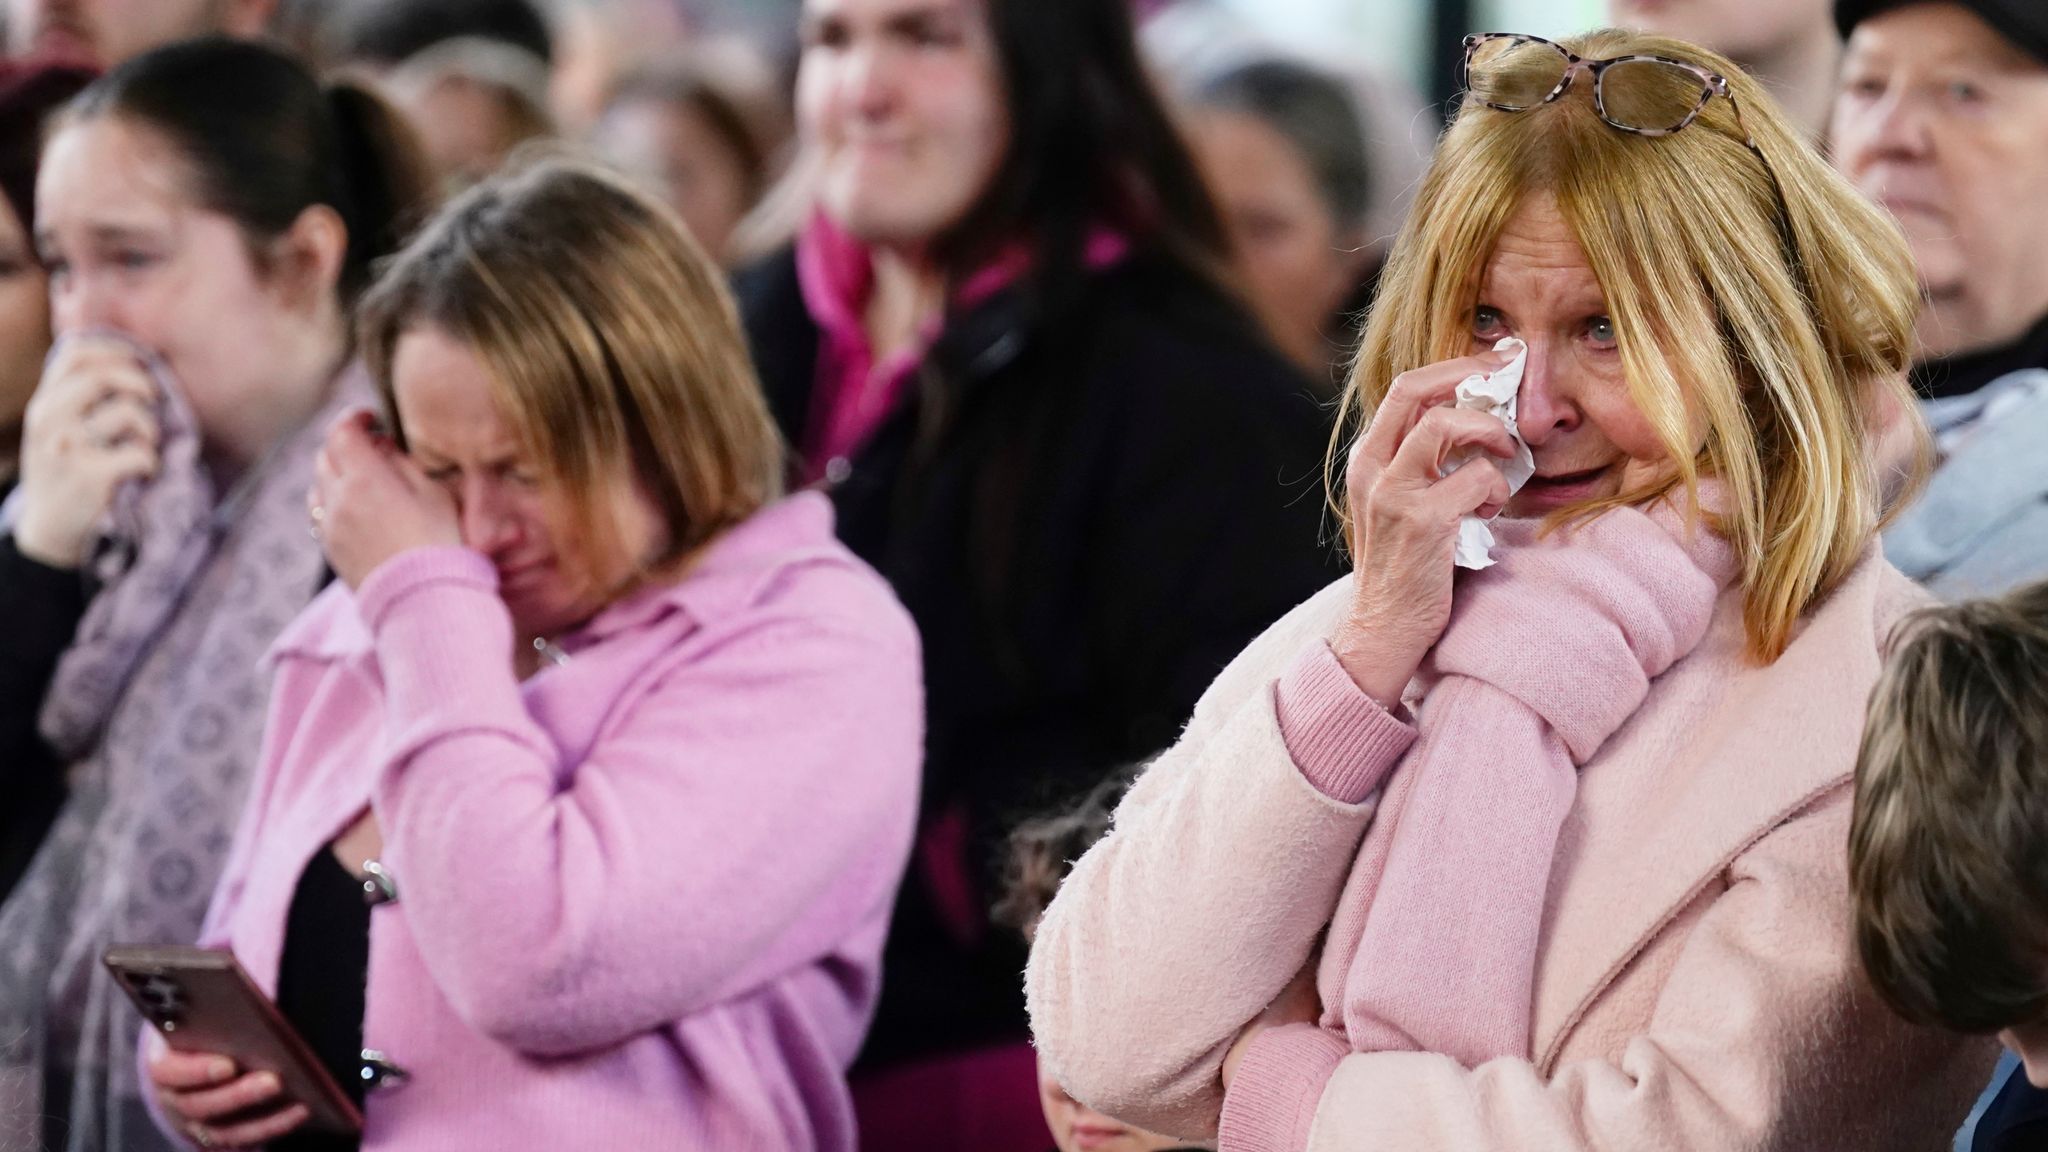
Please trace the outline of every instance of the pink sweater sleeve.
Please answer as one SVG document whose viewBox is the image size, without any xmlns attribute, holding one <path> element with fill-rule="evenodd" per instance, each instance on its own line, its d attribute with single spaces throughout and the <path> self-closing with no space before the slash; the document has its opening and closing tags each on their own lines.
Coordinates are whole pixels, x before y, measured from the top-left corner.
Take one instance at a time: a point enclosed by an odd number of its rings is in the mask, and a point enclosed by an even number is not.
<svg viewBox="0 0 2048 1152">
<path fill-rule="evenodd" d="M 1498 1056 L 1528 1056 L 1534 964 L 1548 879 L 1560 827 L 1576 796 L 1578 768 L 1642 705 L 1653 679 L 1690 652 L 1704 636 L 1727 571 L 1723 549 L 1699 540 L 1697 560 L 1680 541 L 1678 522 L 1624 507 L 1572 530 L 1538 538 L 1527 523 L 1504 527 L 1501 563 L 1460 581 L 1450 623 L 1430 658 L 1419 740 L 1395 771 L 1408 778 L 1378 817 L 1393 824 L 1383 856 L 1368 856 L 1366 900 L 1349 903 L 1331 928 L 1331 949 L 1340 955 L 1357 940 L 1348 968 L 1344 1020 L 1354 1051 L 1429 1050 L 1473 1066 Z"/>
<path fill-rule="evenodd" d="M 799 606 L 776 604 L 623 702 L 573 761 L 530 716 L 508 665 L 513 633 L 487 561 L 458 549 L 419 549 L 374 572 L 358 595 L 387 685 L 387 725 L 397 753 L 372 795 L 415 939 L 443 995 L 474 1029 L 534 1055 L 570 1054 L 608 1045 L 731 999 L 836 949 L 887 904 L 907 854 L 917 785 L 921 707 L 915 632 L 879 582 L 845 580 L 831 573 L 797 579 L 841 580 Z"/>
</svg>

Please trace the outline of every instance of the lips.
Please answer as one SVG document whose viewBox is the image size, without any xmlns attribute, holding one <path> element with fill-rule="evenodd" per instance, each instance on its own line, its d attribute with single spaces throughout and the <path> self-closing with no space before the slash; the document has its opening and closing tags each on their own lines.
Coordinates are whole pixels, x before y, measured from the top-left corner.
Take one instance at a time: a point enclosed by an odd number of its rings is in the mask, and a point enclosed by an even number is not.
<svg viewBox="0 0 2048 1152">
<path fill-rule="evenodd" d="M 1079 1148 L 1092 1152 L 1122 1140 L 1130 1134 L 1130 1129 L 1120 1125 L 1077 1124 L 1070 1130 L 1074 1144 Z"/>
<path fill-rule="evenodd" d="M 535 561 L 509 567 L 501 567 L 497 570 L 501 588 L 512 588 L 530 584 L 550 566 L 549 561 Z"/>
<path fill-rule="evenodd" d="M 1531 509 L 1560 507 L 1599 496 L 1610 468 L 1606 466 L 1596 468 L 1572 472 L 1560 472 L 1533 477 L 1515 497 L 1514 504 L 1520 507 L 1520 514 L 1527 514 Z"/>
</svg>

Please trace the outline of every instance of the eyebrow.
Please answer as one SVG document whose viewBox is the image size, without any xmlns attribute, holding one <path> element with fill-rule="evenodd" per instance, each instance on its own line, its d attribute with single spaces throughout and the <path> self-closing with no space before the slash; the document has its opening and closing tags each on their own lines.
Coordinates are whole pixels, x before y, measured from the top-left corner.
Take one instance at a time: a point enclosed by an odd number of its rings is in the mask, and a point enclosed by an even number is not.
<svg viewBox="0 0 2048 1152">
<path fill-rule="evenodd" d="M 119 224 L 94 224 L 87 227 L 88 238 L 94 242 L 115 244 L 161 240 L 167 230 L 161 226 L 155 227 Z M 54 231 L 47 227 L 38 227 L 34 239 L 37 249 L 46 250 L 58 244 Z"/>
<path fill-rule="evenodd" d="M 914 4 L 882 14 L 878 23 L 885 31 L 899 33 L 907 28 L 914 28 L 924 23 L 957 15 L 962 7 L 958 0 L 928 0 L 924 3 Z M 841 10 L 807 11 L 800 16 L 800 27 L 806 31 L 831 23 L 846 24 L 850 22 L 849 15 Z"/>
</svg>

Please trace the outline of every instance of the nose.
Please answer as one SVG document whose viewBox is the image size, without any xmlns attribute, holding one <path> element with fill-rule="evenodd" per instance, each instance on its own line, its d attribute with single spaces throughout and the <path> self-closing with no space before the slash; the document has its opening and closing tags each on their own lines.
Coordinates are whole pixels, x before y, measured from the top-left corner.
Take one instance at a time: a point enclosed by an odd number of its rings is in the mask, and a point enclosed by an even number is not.
<svg viewBox="0 0 2048 1152">
<path fill-rule="evenodd" d="M 125 310 L 121 294 L 98 277 L 73 272 L 58 283 L 52 291 L 52 330 L 59 335 L 96 328 L 126 331 Z"/>
<path fill-rule="evenodd" d="M 1577 428 L 1584 418 L 1571 394 L 1569 366 L 1564 363 L 1564 353 L 1544 339 L 1529 340 L 1525 337 L 1528 349 L 1523 378 L 1517 399 L 1516 412 L 1517 429 L 1525 441 L 1536 448 Z"/>
<path fill-rule="evenodd" d="M 458 498 L 460 530 L 464 545 L 489 557 L 496 557 L 520 542 L 522 535 L 521 521 L 502 484 L 487 476 L 470 476 L 463 481 Z"/>
<path fill-rule="evenodd" d="M 865 120 L 885 116 L 893 107 L 896 82 L 895 70 L 885 47 L 869 39 L 853 45 L 845 54 L 841 79 L 841 96 L 845 107 Z"/>
<path fill-rule="evenodd" d="M 1876 101 L 1850 116 L 1843 142 L 1846 166 L 1853 171 L 1878 160 L 1923 160 L 1933 153 L 1934 137 L 1923 102 L 1904 84 L 1894 84 Z"/>
</svg>

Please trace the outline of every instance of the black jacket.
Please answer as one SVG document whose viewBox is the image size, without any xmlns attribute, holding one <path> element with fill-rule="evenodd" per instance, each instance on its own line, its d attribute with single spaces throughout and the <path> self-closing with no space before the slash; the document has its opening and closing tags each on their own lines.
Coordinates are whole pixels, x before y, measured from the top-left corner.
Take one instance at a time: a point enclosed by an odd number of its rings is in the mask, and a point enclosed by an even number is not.
<svg viewBox="0 0 2048 1152">
<path fill-rule="evenodd" d="M 1924 397 L 1944 397 L 1968 394 L 2011 372 L 2033 368 L 2048 368 L 2048 316 L 2044 316 L 2027 332 L 2009 344 L 1955 356 L 1926 360 L 1911 366 L 1910 379 L 1916 391 Z"/>
<path fill-rule="evenodd" d="M 2024 1067 L 2015 1067 L 1979 1121 L 1972 1142 L 1972 1152 L 2037 1152 L 2048 1147 L 2048 1092 L 2032 1087 Z"/>
<path fill-rule="evenodd" d="M 44 694 L 60 656 L 70 643 L 88 604 L 86 581 L 80 572 L 53 569 L 21 555 L 11 536 L 0 536 L 0 733 L 0 901 L 4 901 L 28 867 L 54 820 L 66 794 L 64 765 L 42 739 L 36 726 Z"/>
<path fill-rule="evenodd" d="M 1047 318 L 1016 288 L 950 319 L 900 406 L 832 488 L 842 539 L 890 580 L 923 632 L 928 698 L 927 761 L 919 852 L 898 903 L 884 963 L 884 988 L 865 1064 L 1023 1038 L 1022 943 L 988 922 L 1003 837 L 1017 821 L 1071 801 L 1111 770 L 1157 753 L 1175 737 L 1204 687 L 1257 633 L 1343 571 L 1320 481 L 1329 420 L 1302 379 L 1220 293 L 1159 260 L 1136 256 L 1090 277 L 1076 306 Z M 742 274 L 737 285 L 750 341 L 774 412 L 791 443 L 801 445 L 817 373 L 820 336 L 801 299 L 793 256 L 788 252 Z"/>
</svg>

